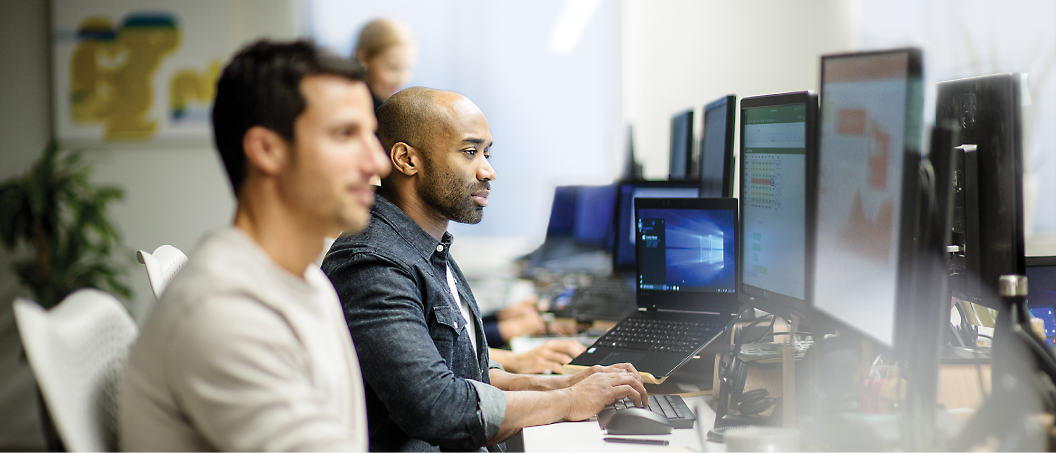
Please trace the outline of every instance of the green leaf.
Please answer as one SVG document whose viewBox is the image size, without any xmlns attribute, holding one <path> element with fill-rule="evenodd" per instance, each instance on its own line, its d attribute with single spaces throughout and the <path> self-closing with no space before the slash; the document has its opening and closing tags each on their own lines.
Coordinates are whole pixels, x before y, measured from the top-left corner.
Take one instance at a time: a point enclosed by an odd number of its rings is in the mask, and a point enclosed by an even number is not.
<svg viewBox="0 0 1056 453">
<path fill-rule="evenodd" d="M 120 233 L 108 217 L 107 211 L 110 204 L 123 199 L 125 191 L 115 186 L 94 186 L 91 182 L 92 167 L 85 163 L 80 152 L 63 152 L 55 140 L 48 144 L 40 158 L 26 174 L 0 182 L 0 242 L 11 251 L 23 244 L 34 250 L 35 256 L 10 264 L 20 281 L 42 306 L 51 307 L 72 291 L 86 287 L 98 288 L 119 297 L 130 298 L 133 293 L 124 281 L 133 253 L 124 246 Z"/>
</svg>

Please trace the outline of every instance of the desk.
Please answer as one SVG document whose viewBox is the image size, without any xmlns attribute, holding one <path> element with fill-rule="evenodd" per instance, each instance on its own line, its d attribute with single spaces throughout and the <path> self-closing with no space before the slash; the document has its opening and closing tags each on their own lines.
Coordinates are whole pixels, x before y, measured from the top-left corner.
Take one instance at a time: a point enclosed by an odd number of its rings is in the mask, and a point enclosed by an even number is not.
<svg viewBox="0 0 1056 453">
<path fill-rule="evenodd" d="M 708 404 L 710 396 L 684 397 L 688 406 L 694 409 L 698 418 L 693 429 L 676 429 L 667 435 L 615 436 L 662 440 L 667 440 L 671 443 L 667 446 L 655 446 L 636 444 L 623 444 L 606 442 L 602 439 L 608 435 L 600 427 L 595 418 L 580 422 L 561 422 L 547 425 L 525 428 L 523 434 L 526 452 L 565 451 L 725 451 L 724 444 L 707 442 L 702 449 L 697 429 L 704 428 L 699 434 L 704 434 L 714 425 L 715 413 Z"/>
</svg>

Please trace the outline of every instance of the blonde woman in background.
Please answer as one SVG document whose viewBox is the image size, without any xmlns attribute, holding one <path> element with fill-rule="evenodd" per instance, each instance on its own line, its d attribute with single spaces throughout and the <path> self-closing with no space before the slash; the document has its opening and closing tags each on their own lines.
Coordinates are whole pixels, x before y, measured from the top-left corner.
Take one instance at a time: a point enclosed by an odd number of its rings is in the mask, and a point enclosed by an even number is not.
<svg viewBox="0 0 1056 453">
<path fill-rule="evenodd" d="M 361 29 L 355 51 L 355 58 L 367 71 L 366 82 L 372 94 L 375 110 L 387 99 L 411 80 L 418 53 L 416 41 L 409 27 L 402 22 L 392 19 L 381 18 L 370 21 Z"/>
</svg>

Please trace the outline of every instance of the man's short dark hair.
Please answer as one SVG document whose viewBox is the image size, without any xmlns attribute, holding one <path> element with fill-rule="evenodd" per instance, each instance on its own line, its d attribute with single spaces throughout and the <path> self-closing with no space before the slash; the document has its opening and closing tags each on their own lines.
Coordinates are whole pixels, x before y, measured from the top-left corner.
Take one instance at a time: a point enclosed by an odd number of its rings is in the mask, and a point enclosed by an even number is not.
<svg viewBox="0 0 1056 453">
<path fill-rule="evenodd" d="M 294 121 L 306 108 L 307 102 L 299 86 L 305 77 L 317 75 L 333 75 L 353 81 L 364 81 L 364 70 L 352 59 L 345 59 L 319 48 L 309 41 L 275 42 L 260 40 L 241 49 L 224 69 L 218 81 L 217 93 L 212 112 L 212 119 L 215 144 L 222 160 L 236 196 L 240 193 L 246 174 L 246 159 L 242 145 L 245 134 L 251 127 L 261 126 L 273 131 L 292 144 L 294 140 Z"/>
</svg>

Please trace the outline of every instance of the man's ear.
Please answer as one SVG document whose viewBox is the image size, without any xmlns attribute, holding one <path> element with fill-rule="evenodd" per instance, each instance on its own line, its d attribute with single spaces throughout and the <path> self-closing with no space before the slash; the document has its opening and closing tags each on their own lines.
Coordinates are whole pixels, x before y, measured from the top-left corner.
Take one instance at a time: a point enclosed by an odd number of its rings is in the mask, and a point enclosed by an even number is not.
<svg viewBox="0 0 1056 453">
<path fill-rule="evenodd" d="M 285 165 L 288 158 L 289 144 L 276 133 L 262 126 L 252 126 L 245 134 L 243 140 L 243 149 L 250 166 L 267 175 L 277 174 Z"/>
<path fill-rule="evenodd" d="M 408 176 L 416 174 L 419 170 L 421 162 L 421 156 L 420 151 L 409 145 L 403 142 L 398 142 L 390 149 L 390 159 L 393 165 L 394 170 Z"/>
<path fill-rule="evenodd" d="M 358 63 L 365 69 L 367 66 L 365 59 L 366 53 L 364 50 L 357 50 L 355 53 L 355 57 Z"/>
</svg>

